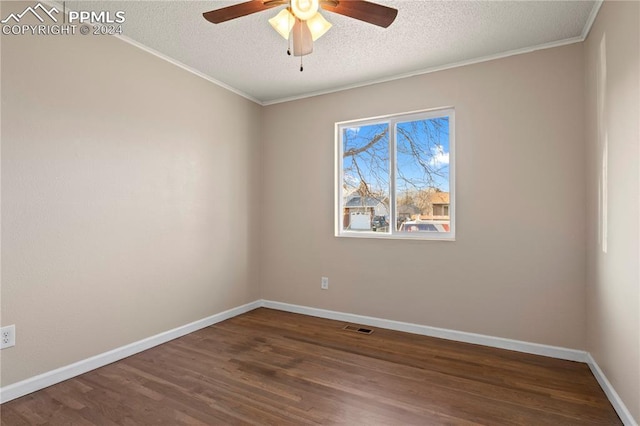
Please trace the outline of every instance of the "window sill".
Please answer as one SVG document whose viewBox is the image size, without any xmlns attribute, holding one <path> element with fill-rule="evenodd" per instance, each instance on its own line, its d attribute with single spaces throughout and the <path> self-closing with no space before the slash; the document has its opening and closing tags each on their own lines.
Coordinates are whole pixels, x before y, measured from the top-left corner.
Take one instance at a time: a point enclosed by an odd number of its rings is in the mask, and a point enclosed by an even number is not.
<svg viewBox="0 0 640 426">
<path fill-rule="evenodd" d="M 457 240 L 449 232 L 445 235 L 430 235 L 411 233 L 406 235 L 398 234 L 392 234 L 373 232 L 357 232 L 343 231 L 335 234 L 335 237 L 340 238 L 372 239 L 405 240 L 430 241 L 448 241 L 452 242 Z"/>
</svg>

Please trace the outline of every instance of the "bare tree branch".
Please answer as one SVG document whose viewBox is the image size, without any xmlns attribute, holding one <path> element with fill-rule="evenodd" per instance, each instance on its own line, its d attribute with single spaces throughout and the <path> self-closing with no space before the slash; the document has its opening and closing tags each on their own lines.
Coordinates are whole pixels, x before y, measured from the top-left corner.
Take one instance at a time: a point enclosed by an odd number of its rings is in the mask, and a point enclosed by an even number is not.
<svg viewBox="0 0 640 426">
<path fill-rule="evenodd" d="M 371 139 L 365 146 L 355 149 L 353 148 L 344 152 L 343 155 L 344 158 L 357 155 L 367 151 L 371 148 L 386 136 L 388 132 L 388 127 L 383 133 L 378 134 Z"/>
</svg>

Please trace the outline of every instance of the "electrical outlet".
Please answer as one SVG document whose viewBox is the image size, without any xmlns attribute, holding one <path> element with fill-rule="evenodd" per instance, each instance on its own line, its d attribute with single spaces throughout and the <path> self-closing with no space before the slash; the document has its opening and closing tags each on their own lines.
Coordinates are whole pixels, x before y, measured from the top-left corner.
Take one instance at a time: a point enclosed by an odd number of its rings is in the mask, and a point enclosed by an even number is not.
<svg viewBox="0 0 640 426">
<path fill-rule="evenodd" d="M 0 328 L 0 349 L 4 349 L 10 347 L 15 346 L 15 338 L 16 334 L 15 329 L 15 325 L 12 325 Z"/>
<path fill-rule="evenodd" d="M 321 280 L 321 289 L 326 290 L 328 290 L 329 286 L 329 281 L 328 277 L 322 277 Z"/>
</svg>

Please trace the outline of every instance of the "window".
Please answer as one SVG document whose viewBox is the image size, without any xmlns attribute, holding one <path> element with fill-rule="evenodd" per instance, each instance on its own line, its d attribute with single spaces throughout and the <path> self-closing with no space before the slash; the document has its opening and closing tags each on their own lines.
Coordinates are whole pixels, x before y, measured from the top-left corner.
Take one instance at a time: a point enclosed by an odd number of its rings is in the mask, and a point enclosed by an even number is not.
<svg viewBox="0 0 640 426">
<path fill-rule="evenodd" d="M 454 109 L 441 109 L 354 121 L 336 123 L 336 160 L 337 164 L 336 191 L 336 236 L 356 237 L 431 239 L 453 240 L 455 236 L 454 169 Z"/>
</svg>

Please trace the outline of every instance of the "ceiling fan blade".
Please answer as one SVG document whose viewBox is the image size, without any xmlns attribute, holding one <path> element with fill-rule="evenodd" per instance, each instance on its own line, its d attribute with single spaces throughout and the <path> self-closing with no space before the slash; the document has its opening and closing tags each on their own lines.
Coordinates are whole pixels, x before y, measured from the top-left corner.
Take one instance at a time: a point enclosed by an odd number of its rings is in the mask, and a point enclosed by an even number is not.
<svg viewBox="0 0 640 426">
<path fill-rule="evenodd" d="M 269 0 L 265 1 L 259 0 L 251 0 L 242 3 L 203 13 L 203 17 L 208 21 L 216 24 L 255 13 L 275 7 L 287 3 L 283 0 Z"/>
<path fill-rule="evenodd" d="M 363 0 L 343 0 L 339 1 L 321 1 L 321 7 L 325 10 L 346 16 L 386 28 L 395 20 L 398 10 L 393 8 Z"/>
</svg>

